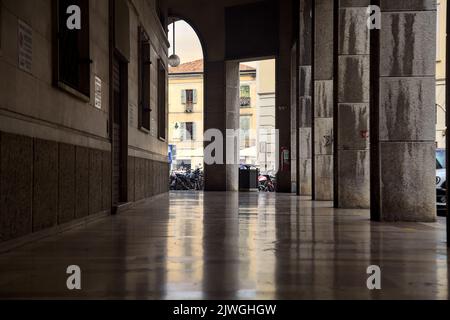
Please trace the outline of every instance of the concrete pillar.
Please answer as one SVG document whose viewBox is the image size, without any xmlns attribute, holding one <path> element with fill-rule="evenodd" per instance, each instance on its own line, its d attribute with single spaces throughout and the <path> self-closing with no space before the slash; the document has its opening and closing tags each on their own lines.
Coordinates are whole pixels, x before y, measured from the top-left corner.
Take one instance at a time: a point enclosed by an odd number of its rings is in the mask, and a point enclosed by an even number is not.
<svg viewBox="0 0 450 320">
<path fill-rule="evenodd" d="M 291 51 L 291 115 L 291 149 L 292 153 L 291 160 L 291 193 L 297 193 L 297 179 L 298 175 L 297 164 L 297 158 L 298 157 L 297 146 L 298 117 L 297 113 L 298 109 L 297 104 L 298 100 L 297 87 L 297 71 L 298 67 L 297 46 L 297 42 L 293 47 Z"/>
<path fill-rule="evenodd" d="M 372 31 L 371 42 L 372 73 L 371 84 L 371 196 L 371 212 L 373 221 L 436 221 L 435 160 L 435 62 L 436 16 L 435 1 L 381 1 L 380 5 L 382 11 L 381 28 L 379 32 Z"/>
<path fill-rule="evenodd" d="M 279 157 L 279 168 L 277 176 L 277 192 L 291 193 L 292 189 L 291 178 L 291 158 L 292 154 L 291 145 L 291 105 L 291 60 L 292 38 L 292 5 L 291 1 L 279 1 L 279 7 L 280 21 L 279 30 L 280 34 L 279 43 L 279 53 L 277 56 L 276 64 L 277 68 L 276 77 L 276 129 L 278 130 L 279 138 L 278 153 Z M 289 151 L 289 159 L 287 159 L 288 166 L 283 165 L 282 149 Z"/>
<path fill-rule="evenodd" d="M 239 191 L 239 155 L 240 147 L 238 131 L 240 127 L 240 64 L 236 61 L 227 61 L 225 64 L 226 88 L 226 129 L 231 131 L 227 134 L 226 139 L 225 152 L 227 165 L 226 166 L 226 191 Z"/>
<path fill-rule="evenodd" d="M 313 139 L 314 143 L 313 147 L 314 161 L 313 169 L 314 177 L 313 187 L 314 191 L 313 198 L 319 201 L 333 201 L 333 160 L 334 148 L 333 144 L 334 130 L 333 116 L 334 86 L 333 80 L 334 74 L 334 57 L 333 53 L 334 49 L 334 0 L 315 0 L 314 17 L 314 68 L 313 72 L 314 80 L 314 100 Z"/>
<path fill-rule="evenodd" d="M 239 129 L 239 62 L 215 61 L 206 61 L 205 66 L 205 115 L 204 119 L 205 131 L 211 129 L 217 129 L 223 134 L 223 162 L 210 165 L 205 165 L 205 191 L 238 191 L 238 175 L 239 161 L 238 136 L 227 136 L 227 129 L 231 129 L 235 130 Z M 205 147 L 209 145 L 212 142 L 205 142 Z"/>
<path fill-rule="evenodd" d="M 354 1 L 344 1 L 340 0 L 338 16 L 338 60 L 337 75 L 335 75 L 335 85 L 338 91 L 337 105 L 335 111 L 335 118 L 337 122 L 335 141 L 337 148 L 335 182 L 335 203 L 338 208 L 370 208 L 370 161 L 369 140 L 370 56 L 370 45 L 367 9 L 370 1 L 366 0 Z"/>
<path fill-rule="evenodd" d="M 297 194 L 304 196 L 312 196 L 312 0 L 300 0 L 300 17 L 299 21 L 300 25 L 299 34 L 299 63 L 298 74 L 299 96 L 297 118 L 299 119 L 298 123 L 297 140 Z"/>
</svg>

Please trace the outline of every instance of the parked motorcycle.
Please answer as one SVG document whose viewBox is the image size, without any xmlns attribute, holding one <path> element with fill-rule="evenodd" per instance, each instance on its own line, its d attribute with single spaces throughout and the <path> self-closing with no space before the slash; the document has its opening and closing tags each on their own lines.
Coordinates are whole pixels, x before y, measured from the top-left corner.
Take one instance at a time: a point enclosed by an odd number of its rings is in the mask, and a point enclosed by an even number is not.
<svg viewBox="0 0 450 320">
<path fill-rule="evenodd" d="M 201 169 L 197 169 L 193 171 L 190 170 L 185 172 L 172 172 L 170 178 L 170 190 L 182 190 L 186 191 L 190 190 L 194 190 L 198 191 L 203 190 L 204 186 L 204 182 L 203 173 Z"/>
</svg>

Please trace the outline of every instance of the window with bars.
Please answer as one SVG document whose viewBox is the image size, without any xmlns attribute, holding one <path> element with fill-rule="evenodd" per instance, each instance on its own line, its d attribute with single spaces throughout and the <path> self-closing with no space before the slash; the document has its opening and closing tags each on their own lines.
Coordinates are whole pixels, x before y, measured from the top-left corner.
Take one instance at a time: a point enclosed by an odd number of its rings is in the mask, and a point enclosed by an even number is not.
<svg viewBox="0 0 450 320">
<path fill-rule="evenodd" d="M 151 77 L 151 46 L 150 42 L 149 37 L 145 31 L 141 26 L 139 29 L 139 96 L 139 122 L 140 128 L 150 131 L 151 112 L 152 112 L 150 104 L 150 91 L 151 83 L 150 85 Z"/>
<path fill-rule="evenodd" d="M 167 113 L 167 71 L 165 66 L 161 59 L 158 59 L 158 137 L 162 140 L 166 141 L 166 127 L 167 123 L 166 119 Z"/>
<path fill-rule="evenodd" d="M 249 108 L 251 105 L 250 90 L 250 86 L 248 85 L 242 85 L 240 88 L 240 104 L 241 108 Z"/>
<path fill-rule="evenodd" d="M 90 58 L 89 16 L 89 0 L 54 0 L 55 37 L 55 70 L 54 75 L 56 84 L 61 87 L 80 94 L 85 97 L 90 98 L 90 65 L 92 62 Z M 72 30 L 67 27 L 67 21 L 70 16 L 66 10 L 73 5 L 79 6 L 81 13 L 81 29 L 74 29 Z"/>
</svg>

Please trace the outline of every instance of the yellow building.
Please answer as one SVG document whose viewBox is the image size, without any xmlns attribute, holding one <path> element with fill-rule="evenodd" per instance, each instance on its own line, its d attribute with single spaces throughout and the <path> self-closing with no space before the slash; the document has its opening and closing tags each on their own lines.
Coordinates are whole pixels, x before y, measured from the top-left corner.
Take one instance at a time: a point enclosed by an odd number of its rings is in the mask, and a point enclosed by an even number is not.
<svg viewBox="0 0 450 320">
<path fill-rule="evenodd" d="M 257 163 L 262 173 L 276 172 L 276 147 L 275 124 L 275 107 L 276 93 L 275 78 L 276 68 L 274 59 L 264 60 L 258 62 L 257 67 L 258 78 L 257 79 L 257 99 L 258 121 L 258 127 L 259 131 L 257 144 L 258 150 L 257 149 L 258 159 Z"/>
<path fill-rule="evenodd" d="M 437 34 L 436 57 L 436 142 L 438 148 L 445 148 L 445 140 L 446 130 L 445 117 L 446 111 L 445 90 L 446 80 L 445 82 L 446 74 L 445 68 L 446 62 L 446 12 L 447 0 L 437 0 Z"/>
<path fill-rule="evenodd" d="M 244 64 L 241 64 L 240 83 L 240 163 L 256 165 L 257 163 L 257 133 L 258 123 L 257 100 L 257 88 L 256 77 L 257 73 L 255 69 Z"/>
<path fill-rule="evenodd" d="M 175 68 L 170 68 L 169 77 L 169 145 L 173 147 L 173 157 L 172 170 L 190 169 L 203 168 L 203 134 L 204 130 L 203 119 L 204 114 L 203 95 L 203 60 L 197 60 L 180 65 Z M 256 163 L 256 137 L 251 133 L 255 131 L 257 126 L 256 97 L 256 69 L 245 65 L 241 65 L 241 154 L 245 156 L 240 161 L 252 161 L 249 163 Z M 254 148 L 254 154 L 250 153 Z"/>
</svg>

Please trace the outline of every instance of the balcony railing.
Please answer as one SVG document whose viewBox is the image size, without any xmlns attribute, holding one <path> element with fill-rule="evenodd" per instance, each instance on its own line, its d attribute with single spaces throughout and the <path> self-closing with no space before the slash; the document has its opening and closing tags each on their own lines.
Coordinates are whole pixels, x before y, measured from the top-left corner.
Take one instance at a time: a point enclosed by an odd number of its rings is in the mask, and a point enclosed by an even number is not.
<svg viewBox="0 0 450 320">
<path fill-rule="evenodd" d="M 251 106 L 251 98 L 249 97 L 240 97 L 240 107 L 243 108 L 247 108 Z"/>
<path fill-rule="evenodd" d="M 185 108 L 185 112 L 188 113 L 193 113 L 194 109 L 194 104 L 192 103 L 186 103 Z"/>
</svg>

